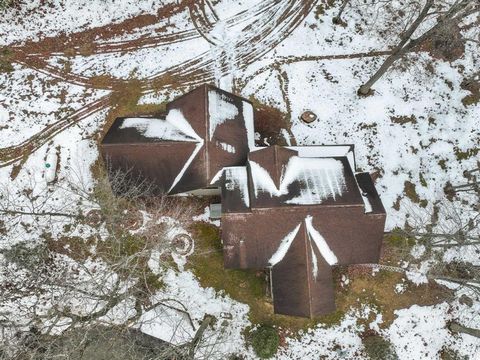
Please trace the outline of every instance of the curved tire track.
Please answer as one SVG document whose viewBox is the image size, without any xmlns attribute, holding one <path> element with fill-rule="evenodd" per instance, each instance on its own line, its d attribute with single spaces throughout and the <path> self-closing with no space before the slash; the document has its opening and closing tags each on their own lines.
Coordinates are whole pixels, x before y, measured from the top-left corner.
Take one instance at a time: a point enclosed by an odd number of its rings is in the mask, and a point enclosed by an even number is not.
<svg viewBox="0 0 480 360">
<path fill-rule="evenodd" d="M 20 161 L 25 160 L 25 151 L 32 153 L 37 150 L 56 135 L 68 128 L 74 125 L 80 121 L 110 106 L 110 94 L 84 106 L 77 110 L 72 114 L 61 119 L 42 130 L 19 144 L 0 149 L 0 157 L 2 161 L 0 164 L 0 168 L 8 166 Z"/>
<path fill-rule="evenodd" d="M 234 64 L 236 68 L 242 69 L 259 59 L 278 45 L 300 24 L 313 8 L 317 0 L 308 0 L 300 2 L 293 0 L 277 1 L 262 2 L 259 6 L 240 13 L 226 20 L 227 25 L 232 26 L 244 21 L 248 23 L 242 30 L 242 39 L 236 43 L 235 50 L 236 55 Z M 212 68 L 219 59 L 214 58 L 213 53 L 208 51 L 193 58 L 166 69 L 141 81 L 142 93 L 150 93 L 160 86 L 164 89 L 189 87 L 214 80 Z M 99 99 L 79 109 L 73 114 L 62 119 L 17 145 L 0 149 L 1 167 L 8 166 L 20 161 L 25 161 L 25 153 L 29 154 L 35 151 L 52 138 L 69 127 L 109 106 L 112 93 Z M 43 73 L 70 83 L 91 88 L 94 87 L 93 78 L 65 72 L 63 70 L 27 55 L 22 50 L 18 50 L 15 61 Z M 201 25 L 203 31 L 211 31 L 215 23 L 208 18 L 205 1 L 201 1 L 201 6 L 190 6 L 193 21 Z M 127 84 L 128 80 L 118 79 L 114 79 L 104 87 L 95 87 L 105 89 L 114 90 L 116 86 Z M 222 65 L 227 60 L 226 54 L 222 52 L 220 58 Z M 150 40 L 137 40 L 139 45 L 148 44 Z M 190 32 L 186 31 L 183 36 L 193 36 Z M 220 69 L 224 73 L 227 69 L 227 64 Z M 132 42 L 127 44 L 132 47 Z"/>
</svg>

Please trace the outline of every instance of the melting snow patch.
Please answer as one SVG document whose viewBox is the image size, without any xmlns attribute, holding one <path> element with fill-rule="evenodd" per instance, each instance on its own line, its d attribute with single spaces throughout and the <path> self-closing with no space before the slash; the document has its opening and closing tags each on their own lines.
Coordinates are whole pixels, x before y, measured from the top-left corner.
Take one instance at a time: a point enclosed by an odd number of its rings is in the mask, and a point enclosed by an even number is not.
<svg viewBox="0 0 480 360">
<path fill-rule="evenodd" d="M 233 103 L 229 102 L 228 98 L 217 91 L 212 90 L 208 92 L 209 106 L 209 135 L 211 140 L 214 134 L 217 127 L 222 124 L 229 120 L 233 120 L 238 114 L 238 109 Z"/>
<path fill-rule="evenodd" d="M 280 244 L 277 250 L 272 256 L 269 260 L 268 262 L 272 267 L 281 261 L 282 261 L 289 249 L 300 228 L 301 224 L 298 224 L 296 228 L 291 232 L 284 237 L 280 243 Z"/>
<path fill-rule="evenodd" d="M 149 138 L 153 138 L 170 141 L 201 141 L 202 139 L 198 136 L 179 110 L 174 109 L 169 112 L 165 120 L 153 118 L 125 118 L 119 129 L 130 128 L 134 128 L 145 137 Z"/>
<path fill-rule="evenodd" d="M 262 192 L 268 193 L 272 196 L 281 196 L 289 193 L 288 186 L 295 182 L 299 182 L 301 185 L 300 195 L 292 199 L 286 201 L 287 203 L 304 205 L 311 204 L 319 204 L 324 200 L 331 197 L 341 196 L 345 188 L 345 180 L 343 170 L 343 164 L 339 161 L 334 159 L 304 158 L 293 156 L 289 161 L 281 178 L 280 185 L 278 189 L 267 170 L 257 163 L 253 161 L 249 161 L 252 174 L 255 196 Z"/>
<path fill-rule="evenodd" d="M 395 287 L 395 293 L 400 294 L 404 293 L 406 289 L 406 284 L 396 284 Z"/>
<path fill-rule="evenodd" d="M 286 338 L 286 348 L 281 349 L 276 358 L 283 360 L 299 359 L 304 360 L 311 360 L 326 359 L 330 360 L 343 359 L 358 359 L 362 348 L 362 341 L 358 334 L 360 330 L 356 316 L 348 314 L 340 324 L 335 326 L 329 327 L 318 326 L 308 330 L 306 334 L 298 338 Z"/>
<path fill-rule="evenodd" d="M 247 170 L 246 167 L 230 167 L 225 169 L 225 186 L 227 190 L 232 190 L 239 189 L 242 198 L 246 207 L 250 207 L 250 202 L 249 195 Z"/>
<path fill-rule="evenodd" d="M 217 147 L 219 147 L 223 149 L 225 151 L 231 153 L 235 153 L 236 151 L 234 146 L 226 143 L 225 142 L 221 142 L 217 141 L 216 143 Z"/>
<path fill-rule="evenodd" d="M 9 119 L 9 112 L 5 109 L 2 107 L 0 107 L 0 126 L 5 125 L 6 125 Z"/>
<path fill-rule="evenodd" d="M 338 263 L 338 260 L 336 256 L 330 248 L 325 240 L 321 234 L 313 227 L 311 215 L 306 217 L 305 222 L 310 239 L 315 243 L 321 254 L 328 264 L 331 265 Z"/>
<path fill-rule="evenodd" d="M 202 288 L 193 275 L 189 272 L 177 273 L 170 269 L 166 272 L 162 278 L 165 284 L 165 289 L 156 294 L 152 302 L 160 301 L 169 305 L 186 311 L 190 314 L 193 324 L 189 322 L 188 318 L 184 313 L 165 307 L 160 306 L 143 314 L 137 325 L 143 332 L 174 344 L 183 344 L 192 340 L 197 328 L 206 313 L 220 319 L 226 314 L 231 314 L 231 320 L 218 321 L 205 331 L 204 338 L 208 339 L 199 350 L 198 357 L 223 358 L 221 354 L 245 351 L 242 332 L 245 327 L 250 325 L 248 318 L 249 305 L 239 303 L 224 295 L 220 296 L 211 288 Z M 218 356 L 210 357 L 206 354 L 214 348 Z M 171 301 L 164 299 L 176 299 Z"/>
<path fill-rule="evenodd" d="M 423 261 L 420 266 L 410 270 L 406 271 L 406 277 L 412 282 L 417 285 L 428 283 L 428 279 L 427 274 L 431 266 L 431 261 Z"/>
<path fill-rule="evenodd" d="M 414 245 L 411 251 L 411 255 L 416 259 L 420 258 L 425 253 L 426 249 L 424 245 Z"/>
<path fill-rule="evenodd" d="M 415 305 L 409 308 L 395 311 L 397 318 L 387 331 L 390 340 L 394 346 L 397 354 L 400 359 L 407 360 L 423 360 L 437 359 L 439 353 L 450 337 L 449 332 L 446 327 L 448 305 L 445 303 L 434 306 L 428 306 L 424 307 Z"/>
<path fill-rule="evenodd" d="M 212 220 L 210 217 L 210 207 L 208 206 L 207 205 L 204 209 L 204 213 L 199 215 L 195 216 L 192 217 L 192 220 L 197 221 L 201 221 L 209 223 L 214 225 L 218 227 L 220 226 L 220 220 Z"/>
</svg>

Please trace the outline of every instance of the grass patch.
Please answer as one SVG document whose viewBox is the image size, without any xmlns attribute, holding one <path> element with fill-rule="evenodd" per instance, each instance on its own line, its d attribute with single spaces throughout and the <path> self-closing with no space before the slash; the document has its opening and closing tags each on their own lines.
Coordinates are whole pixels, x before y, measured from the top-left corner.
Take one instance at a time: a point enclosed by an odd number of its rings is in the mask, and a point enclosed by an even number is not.
<svg viewBox="0 0 480 360">
<path fill-rule="evenodd" d="M 424 187 L 428 187 L 428 184 L 422 173 L 419 173 L 420 184 Z"/>
<path fill-rule="evenodd" d="M 465 150 L 465 151 L 460 150 L 458 147 L 455 147 L 454 150 L 455 155 L 458 161 L 459 160 L 460 161 L 469 159 L 469 158 L 477 156 L 480 150 L 478 147 Z"/>
<path fill-rule="evenodd" d="M 368 304 L 383 315 L 383 323 L 379 326 L 386 329 L 396 319 L 395 311 L 401 309 L 408 308 L 414 305 L 426 306 L 440 303 L 451 298 L 453 292 L 432 281 L 426 284 L 416 285 L 408 281 L 403 273 L 381 270 L 373 274 L 371 269 L 358 266 L 352 266 L 347 268 L 340 268 L 334 273 L 336 280 L 337 309 L 346 311 L 350 308 L 358 308 L 363 304 Z M 397 234 L 392 238 L 386 238 L 383 245 L 383 253 L 379 263 L 387 265 L 398 266 L 398 262 L 406 257 L 404 253 L 408 253 L 410 248 L 414 243 L 413 239 L 408 239 Z M 340 286 L 338 279 L 343 275 L 347 275 L 349 282 L 345 287 Z M 401 293 L 396 292 L 396 284 L 405 284 L 405 291 Z M 368 324 L 373 318 L 360 320 L 360 323 Z"/>
<path fill-rule="evenodd" d="M 11 62 L 12 53 L 11 52 L 8 48 L 1 48 L 0 51 L 0 73 L 8 73 L 13 71 L 14 70 L 13 66 Z"/>
<path fill-rule="evenodd" d="M 389 327 L 396 317 L 394 312 L 399 309 L 408 308 L 415 304 L 422 306 L 433 305 L 445 301 L 450 295 L 450 291 L 434 283 L 424 284 L 417 286 L 413 284 L 407 283 L 406 290 L 402 293 L 395 292 L 395 286 L 403 281 L 404 275 L 400 273 L 382 270 L 373 275 L 371 271 L 367 272 L 357 272 L 357 269 L 352 268 L 348 270 L 349 285 L 344 288 L 337 287 L 337 308 L 342 309 L 357 308 L 364 304 L 368 304 L 382 314 L 383 323 L 379 325 L 383 328 Z M 372 317 L 361 322 L 367 324 L 373 320 Z"/>
<path fill-rule="evenodd" d="M 462 100 L 463 105 L 466 107 L 474 105 L 480 102 L 480 80 L 477 80 L 473 78 L 463 80 L 460 86 L 462 89 L 470 91 L 470 94 L 464 97 Z"/>
<path fill-rule="evenodd" d="M 167 102 L 163 102 L 159 104 L 137 104 L 142 94 L 142 88 L 141 81 L 136 79 L 128 81 L 128 84 L 114 87 L 111 97 L 111 104 L 112 106 L 106 117 L 101 134 L 105 134 L 107 130 L 111 127 L 116 118 L 120 117 L 151 116 L 160 116 L 166 112 L 166 108 Z M 109 84 L 109 79 L 105 77 L 97 77 L 97 85 L 101 87 Z M 102 135 L 99 140 L 104 137 Z"/>
<path fill-rule="evenodd" d="M 328 0 L 324 3 L 320 4 L 315 7 L 314 14 L 316 20 L 321 20 L 321 19 L 325 14 L 326 10 L 330 9 L 333 5 L 334 6 L 337 1 L 335 0 Z"/>
<path fill-rule="evenodd" d="M 419 203 L 420 202 L 420 198 L 417 192 L 416 191 L 416 185 L 409 181 L 405 181 L 404 184 L 404 192 L 407 197 L 415 203 Z"/>
<path fill-rule="evenodd" d="M 416 244 L 416 239 L 412 237 L 405 236 L 404 232 L 400 229 L 397 228 L 392 230 L 389 234 L 385 235 L 384 239 L 384 243 L 391 247 L 402 248 L 410 248 Z"/>
<path fill-rule="evenodd" d="M 194 224 L 191 231 L 195 241 L 195 253 L 190 257 L 186 267 L 194 273 L 203 287 L 211 287 L 218 291 L 223 292 L 234 299 L 250 306 L 249 318 L 252 323 L 285 328 L 295 331 L 313 326 L 318 321 L 296 317 L 273 314 L 273 305 L 266 293 L 267 285 L 264 273 L 260 271 L 250 270 L 244 270 L 224 269 L 223 256 L 223 249 L 220 240 L 219 228 L 209 224 L 200 222 Z"/>
<path fill-rule="evenodd" d="M 394 116 L 390 117 L 390 118 L 392 122 L 397 124 L 404 125 L 408 123 L 415 124 L 417 123 L 417 119 L 416 119 L 415 115 L 407 116 L 403 115 L 405 116 Z"/>
<path fill-rule="evenodd" d="M 365 352 L 370 360 L 398 360 L 398 357 L 395 352 L 393 345 L 389 341 L 382 337 L 378 335 L 371 335 L 373 336 L 368 336 L 363 339 L 363 343 L 365 350 Z"/>
</svg>

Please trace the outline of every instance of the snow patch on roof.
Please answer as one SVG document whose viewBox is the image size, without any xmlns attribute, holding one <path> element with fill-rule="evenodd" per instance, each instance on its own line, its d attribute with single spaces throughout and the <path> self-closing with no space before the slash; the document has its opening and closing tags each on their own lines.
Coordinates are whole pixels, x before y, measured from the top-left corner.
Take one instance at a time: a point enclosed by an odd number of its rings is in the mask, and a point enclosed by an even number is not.
<svg viewBox="0 0 480 360">
<path fill-rule="evenodd" d="M 210 182 L 211 185 L 216 183 L 220 178 L 222 175 L 225 169 L 226 168 L 223 168 L 217 172 Z"/>
<path fill-rule="evenodd" d="M 180 110 L 176 109 L 172 109 L 168 113 L 165 121 L 170 124 L 174 126 L 187 136 L 197 143 L 194 150 L 191 155 L 187 160 L 181 170 L 177 175 L 168 191 L 169 193 L 175 187 L 182 178 L 184 174 L 196 156 L 202 148 L 204 144 L 204 140 L 197 134 L 190 124 L 185 118 Z"/>
<path fill-rule="evenodd" d="M 288 146 L 289 149 L 294 150 L 298 152 L 299 156 L 304 157 L 345 157 L 351 150 L 350 145 L 322 145 L 318 146 Z"/>
<path fill-rule="evenodd" d="M 321 146 L 299 146 L 289 147 L 289 148 L 298 151 L 300 157 L 347 157 L 349 163 L 353 172 L 356 168 L 353 146 L 349 145 L 325 145 Z"/>
<path fill-rule="evenodd" d="M 209 135 L 211 140 L 214 134 L 217 127 L 222 124 L 229 120 L 233 120 L 238 114 L 238 109 L 233 103 L 229 102 L 229 98 L 214 90 L 210 90 L 208 93 L 209 107 Z"/>
<path fill-rule="evenodd" d="M 326 261 L 330 265 L 338 264 L 338 260 L 336 256 L 330 248 L 325 240 L 321 234 L 313 227 L 312 220 L 312 216 L 307 216 L 305 220 L 307 231 L 309 237 L 315 244 L 319 250 L 321 255 Z"/>
<path fill-rule="evenodd" d="M 304 219 L 308 236 L 309 247 L 311 252 L 312 268 L 312 274 L 314 279 L 317 279 L 319 267 L 318 266 L 318 260 L 313 247 L 314 243 L 321 255 L 330 266 L 338 263 L 338 260 L 336 256 L 330 248 L 321 234 L 313 227 L 312 220 L 312 216 L 308 216 Z M 278 248 L 268 261 L 269 265 L 273 266 L 282 261 L 292 244 L 300 228 L 301 222 L 296 228 L 282 239 Z"/>
<path fill-rule="evenodd" d="M 255 141 L 254 118 L 254 113 L 252 104 L 246 101 L 243 101 L 242 113 L 245 125 L 247 132 L 247 141 L 249 149 L 253 151 L 255 147 Z"/>
<path fill-rule="evenodd" d="M 331 197 L 335 200 L 337 196 L 341 196 L 346 186 L 344 174 L 344 168 L 342 162 L 334 159 L 320 158 L 302 158 L 294 155 L 290 159 L 282 175 L 278 189 L 269 173 L 260 165 L 253 161 L 249 161 L 252 175 L 255 197 L 261 192 L 268 193 L 272 196 L 281 196 L 289 193 L 288 186 L 294 182 L 300 182 L 301 186 L 300 195 L 295 198 L 286 201 L 287 203 L 303 205 L 314 204 L 318 204 Z"/>
<path fill-rule="evenodd" d="M 311 241 L 310 242 L 310 247 L 312 258 L 312 274 L 315 280 L 317 279 L 318 273 L 318 260 L 313 248 Z"/>
<path fill-rule="evenodd" d="M 200 142 L 204 140 L 197 134 L 183 114 L 179 109 L 173 109 L 168 112 L 166 117 L 166 121 L 178 128 L 181 131 L 188 136 L 193 138 Z"/>
<path fill-rule="evenodd" d="M 244 203 L 248 207 L 250 207 L 250 203 L 248 187 L 248 177 L 246 167 L 227 167 L 229 168 L 224 168 L 225 172 L 225 188 L 230 191 L 235 189 L 239 189 Z"/>
<path fill-rule="evenodd" d="M 356 176 L 354 176 L 356 184 L 358 188 L 362 198 L 362 200 L 364 204 L 365 213 L 371 213 L 373 210 L 371 203 L 368 198 L 367 193 L 363 191 L 359 184 Z"/>
<path fill-rule="evenodd" d="M 362 192 L 361 192 L 363 203 L 364 201 L 365 213 L 371 213 L 373 210 L 372 206 L 367 196 Z"/>
<path fill-rule="evenodd" d="M 123 120 L 123 124 L 118 128 L 122 129 L 131 128 L 135 128 L 137 131 L 139 133 L 145 137 L 150 138 L 155 138 L 160 140 L 175 141 L 197 141 L 183 133 L 177 128 L 165 120 L 152 118 L 128 118 Z"/>
<path fill-rule="evenodd" d="M 223 142 L 221 142 L 217 141 L 216 143 L 217 147 L 219 147 L 225 151 L 231 153 L 236 153 L 236 150 L 234 146 L 230 144 Z"/>
<path fill-rule="evenodd" d="M 268 262 L 272 267 L 281 261 L 282 261 L 289 249 L 300 228 L 301 224 L 300 222 L 294 230 L 285 236 L 280 243 L 280 244 L 277 250 L 272 256 L 269 260 Z"/>
<path fill-rule="evenodd" d="M 165 120 L 154 118 L 128 118 L 124 119 L 122 125 L 118 128 L 122 129 L 129 128 L 134 128 L 145 137 L 169 141 L 190 141 L 190 142 L 202 140 L 195 132 L 183 115 L 181 111 L 177 109 L 170 110 Z"/>
<path fill-rule="evenodd" d="M 169 192 L 173 191 L 172 190 L 177 184 L 181 179 L 193 160 L 201 149 L 203 147 L 204 143 L 203 139 L 201 139 L 201 141 L 197 143 L 195 148 L 190 157 L 189 157 L 181 170 L 174 180 L 171 186 L 168 191 Z"/>
</svg>

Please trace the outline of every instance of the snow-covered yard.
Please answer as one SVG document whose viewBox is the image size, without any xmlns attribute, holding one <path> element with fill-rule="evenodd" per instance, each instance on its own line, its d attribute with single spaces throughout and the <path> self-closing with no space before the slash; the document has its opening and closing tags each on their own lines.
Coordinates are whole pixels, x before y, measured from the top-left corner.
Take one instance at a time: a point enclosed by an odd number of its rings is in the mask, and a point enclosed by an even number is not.
<svg viewBox="0 0 480 360">
<path fill-rule="evenodd" d="M 344 25 L 331 23 L 342 1 L 243 0 L 195 1 L 157 0 L 66 0 L 50 2 L 20 1 L 16 7 L 4 10 L 0 22 L 0 258 L 5 265 L 5 251 L 20 243 L 40 244 L 43 239 L 75 238 L 106 237 L 106 226 L 76 221 L 77 212 L 88 214 L 99 207 L 84 195 L 93 191 L 98 174 L 98 141 L 115 116 L 158 111 L 163 103 L 206 81 L 283 111 L 291 127 L 281 132 L 286 144 L 354 144 L 357 169 L 377 174 L 376 185 L 387 212 L 387 231 L 403 226 L 413 218 L 425 218 L 436 211 L 434 205 L 449 204 L 467 223 L 479 200 L 469 192 L 451 198 L 445 188 L 467 183 L 465 172 L 479 167 L 480 131 L 480 103 L 464 79 L 480 79 L 480 43 L 468 40 L 463 53 L 448 62 L 429 48 L 410 53 L 374 85 L 374 95 L 360 98 L 356 90 L 376 71 L 385 58 L 385 52 L 395 44 L 406 15 L 393 18 L 391 9 L 354 0 L 343 15 Z M 452 320 L 470 328 L 480 329 L 480 294 L 448 282 L 454 298 L 427 305 L 414 299 L 406 307 L 398 306 L 391 321 L 384 322 L 382 308 L 361 299 L 333 324 L 311 322 L 301 331 L 285 329 L 278 359 L 365 359 L 364 334 L 371 330 L 389 341 L 399 359 L 437 359 L 448 350 L 469 359 L 480 359 L 480 338 L 451 332 L 447 326 Z M 228 354 L 243 354 L 246 359 L 255 359 L 255 354 L 245 341 L 244 332 L 253 325 L 249 305 L 205 284 L 188 265 L 190 256 L 201 256 L 196 247 L 186 254 L 171 254 L 177 265 L 168 266 L 161 250 L 153 251 L 147 267 L 164 282 L 150 300 L 174 298 L 190 315 L 193 326 L 179 312 L 166 307 L 147 311 L 138 320 L 142 331 L 175 343 L 190 342 L 206 313 L 218 319 L 208 330 L 198 356 L 224 358 Z M 390 291 L 401 297 L 429 281 L 426 275 L 436 259 L 425 256 L 417 245 L 405 259 L 396 258 L 390 265 L 406 270 Z M 106 265 L 93 247 L 82 260 L 74 256 L 75 246 L 62 244 L 61 262 L 75 268 L 75 276 L 93 280 L 95 276 L 81 272 Z M 29 329 L 27 310 L 40 299 L 24 298 L 17 302 L 0 303 L 0 322 L 5 315 Z M 480 266 L 479 246 L 452 247 L 442 255 L 445 262 L 465 262 Z M 168 238 L 189 233 L 192 223 L 176 220 L 178 213 L 156 218 L 144 211 L 142 232 L 150 218 L 173 229 Z M 50 294 L 43 294 L 40 308 L 35 310 L 46 319 L 43 328 L 68 328 L 67 318 L 47 319 L 56 289 Z M 132 298 L 126 298 L 105 315 L 107 322 L 120 322 L 137 308 Z M 21 284 L 24 270 L 3 265 L 0 282 Z M 91 298 L 66 299 L 80 313 L 91 311 Z M 309 109 L 319 118 L 309 125 L 300 120 L 301 114 Z M 210 221 L 202 208 L 190 222 Z M 401 1 L 391 1 L 391 7 L 397 11 L 403 6 Z M 471 28 L 464 30 L 465 37 L 479 35 Z M 451 213 L 439 211 L 447 224 Z M 345 291 L 352 291 L 353 285 L 344 280 Z M 189 136 L 169 128 L 173 136 Z M 130 279 L 120 285 L 128 288 Z M 117 274 L 109 274 L 115 283 Z"/>
</svg>

